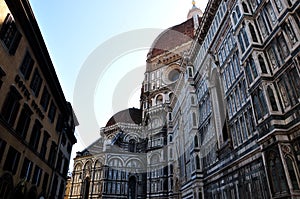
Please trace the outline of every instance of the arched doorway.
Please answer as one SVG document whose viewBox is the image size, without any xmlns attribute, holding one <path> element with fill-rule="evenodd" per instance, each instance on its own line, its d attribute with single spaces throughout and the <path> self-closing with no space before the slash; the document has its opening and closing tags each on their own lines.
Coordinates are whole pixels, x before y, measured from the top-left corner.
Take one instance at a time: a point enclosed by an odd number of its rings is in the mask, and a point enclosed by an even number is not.
<svg viewBox="0 0 300 199">
<path fill-rule="evenodd" d="M 135 176 L 131 176 L 129 179 L 128 186 L 128 199 L 136 199 L 137 197 L 137 180 Z"/>
</svg>

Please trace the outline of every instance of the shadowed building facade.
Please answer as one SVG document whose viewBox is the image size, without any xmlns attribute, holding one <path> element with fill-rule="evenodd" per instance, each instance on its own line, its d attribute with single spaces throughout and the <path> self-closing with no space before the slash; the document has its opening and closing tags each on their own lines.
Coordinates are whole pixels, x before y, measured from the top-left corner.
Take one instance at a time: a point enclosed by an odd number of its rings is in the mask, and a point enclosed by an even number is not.
<svg viewBox="0 0 300 199">
<path fill-rule="evenodd" d="M 28 1 L 24 0 L 10 1 L 1 0 L 0 3 L 0 198 L 6 199 L 11 198 L 63 198 L 67 174 L 72 147 L 76 140 L 74 133 L 75 127 L 77 123 L 71 104 L 66 100 L 38 26 Z"/>
<path fill-rule="evenodd" d="M 210 0 L 203 14 L 194 4 L 188 15 L 188 20 L 161 33 L 154 42 L 147 56 L 145 73 L 140 99 L 141 105 L 140 109 L 128 109 L 116 114 L 105 127 L 100 129 L 101 138 L 76 156 L 71 184 L 70 198 L 167 198 L 267 198 L 300 198 L 300 183 L 299 172 L 300 158 L 299 138 L 300 80 L 299 76 L 300 14 L 299 1 L 295 0 L 230 0 L 224 1 Z"/>
</svg>

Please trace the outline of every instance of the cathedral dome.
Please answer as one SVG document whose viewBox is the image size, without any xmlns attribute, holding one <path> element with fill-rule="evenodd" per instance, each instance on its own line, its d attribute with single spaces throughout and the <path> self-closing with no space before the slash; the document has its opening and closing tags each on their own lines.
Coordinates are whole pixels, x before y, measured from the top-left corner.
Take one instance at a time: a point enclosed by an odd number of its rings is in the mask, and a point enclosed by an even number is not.
<svg viewBox="0 0 300 199">
<path fill-rule="evenodd" d="M 153 71 L 167 63 L 173 60 L 176 60 L 182 56 L 183 52 L 190 48 L 191 41 L 196 38 L 196 31 L 199 25 L 199 23 L 203 14 L 201 10 L 195 6 L 195 1 L 193 1 L 193 5 L 192 9 L 188 12 L 188 19 L 184 22 L 175 26 L 169 28 L 161 33 L 156 39 L 153 43 L 147 55 L 147 63 L 146 71 Z M 155 59 L 161 55 L 165 55 L 164 59 L 158 58 L 161 60 Z"/>
<path fill-rule="evenodd" d="M 194 24 L 193 19 L 188 19 L 188 20 L 180 24 L 167 29 L 160 34 L 153 43 L 151 48 L 149 51 L 148 55 L 148 59 L 150 59 L 162 54 L 166 52 L 169 52 L 179 46 L 187 42 L 192 40 L 195 36 L 194 31 Z"/>
<path fill-rule="evenodd" d="M 140 109 L 134 108 L 130 108 L 121 111 L 112 116 L 109 120 L 106 125 L 106 127 L 113 125 L 120 122 L 124 123 L 141 124 L 142 120 L 142 110 Z"/>
</svg>

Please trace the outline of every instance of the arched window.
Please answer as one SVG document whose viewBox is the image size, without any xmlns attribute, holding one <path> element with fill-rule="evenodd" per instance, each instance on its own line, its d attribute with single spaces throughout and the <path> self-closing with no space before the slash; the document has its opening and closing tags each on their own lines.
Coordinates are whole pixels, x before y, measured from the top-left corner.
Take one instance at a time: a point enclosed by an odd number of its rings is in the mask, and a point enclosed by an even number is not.
<svg viewBox="0 0 300 199">
<path fill-rule="evenodd" d="M 200 169 L 200 159 L 198 155 L 196 155 L 196 169 Z"/>
<path fill-rule="evenodd" d="M 247 76 L 246 76 L 249 83 L 249 86 L 253 81 L 253 80 L 249 65 L 248 63 L 245 68 L 245 71 Z"/>
<path fill-rule="evenodd" d="M 163 96 L 162 95 L 158 95 L 156 99 L 156 103 L 157 105 L 162 103 L 163 101 Z"/>
<path fill-rule="evenodd" d="M 245 2 L 242 2 L 243 9 L 245 13 L 249 13 L 248 7 L 247 6 Z"/>
<path fill-rule="evenodd" d="M 255 30 L 252 24 L 250 23 L 249 22 L 249 27 L 253 42 L 258 42 L 258 41 Z"/>
<path fill-rule="evenodd" d="M 235 12 L 233 12 L 232 16 L 234 24 L 235 26 L 237 23 L 237 17 Z"/>
<path fill-rule="evenodd" d="M 286 158 L 286 162 L 288 169 L 289 174 L 292 185 L 294 190 L 299 190 L 299 187 L 297 179 L 298 178 L 296 172 L 295 173 L 296 166 L 295 168 L 294 162 L 290 156 L 287 156 Z"/>
<path fill-rule="evenodd" d="M 257 119 L 260 119 L 262 116 L 262 112 L 259 101 L 257 94 L 256 93 L 253 97 L 253 104 L 255 108 L 255 111 Z"/>
<path fill-rule="evenodd" d="M 258 55 L 258 59 L 262 72 L 263 73 L 267 73 L 267 71 L 264 59 L 263 58 L 261 55 Z"/>
<path fill-rule="evenodd" d="M 236 6 L 236 12 L 239 19 L 241 15 L 241 13 L 239 7 L 240 6 Z"/>
<path fill-rule="evenodd" d="M 132 138 L 129 142 L 129 152 L 136 152 L 136 141 L 133 139 Z"/>
<path fill-rule="evenodd" d="M 195 148 L 199 147 L 199 144 L 198 137 L 199 136 L 195 135 L 194 140 L 194 144 Z"/>
<path fill-rule="evenodd" d="M 237 74 L 240 74 L 240 66 L 238 58 L 238 56 L 236 53 L 233 57 L 233 59 L 235 63 L 236 64 L 234 64 L 236 68 Z"/>
<path fill-rule="evenodd" d="M 251 69 L 253 76 L 254 80 L 258 75 L 255 63 L 253 58 L 250 58 L 250 63 Z"/>
<path fill-rule="evenodd" d="M 267 112 L 268 111 L 266 101 L 262 90 L 260 89 L 258 90 L 260 105 L 261 106 L 263 113 L 264 116 Z"/>
<path fill-rule="evenodd" d="M 188 67 L 188 77 L 193 77 L 193 71 L 192 67 Z"/>
<path fill-rule="evenodd" d="M 246 51 L 245 50 L 244 41 L 243 43 L 242 35 L 240 32 L 238 35 L 238 39 L 241 49 L 242 52 Z"/>
<path fill-rule="evenodd" d="M 275 97 L 273 91 L 270 87 L 269 85 L 267 89 L 267 90 L 271 106 L 272 110 L 274 111 L 278 111 L 278 109 Z"/>
<path fill-rule="evenodd" d="M 276 153 L 275 151 L 271 151 L 268 155 L 268 170 L 270 179 L 271 189 L 274 194 L 282 192 L 287 191 L 287 184 L 282 165 L 279 158 L 278 158 Z"/>
<path fill-rule="evenodd" d="M 192 105 L 196 103 L 195 102 L 194 96 L 191 96 L 191 103 Z"/>
<path fill-rule="evenodd" d="M 244 26 L 241 31 L 242 31 L 244 42 L 245 42 L 245 46 L 248 47 L 250 43 L 249 44 L 249 40 Z"/>
<path fill-rule="evenodd" d="M 172 142 L 173 140 L 173 136 L 171 135 L 169 135 L 169 142 Z"/>
<path fill-rule="evenodd" d="M 196 114 L 195 113 L 192 113 L 192 118 L 194 128 L 196 125 L 197 127 Z"/>
</svg>

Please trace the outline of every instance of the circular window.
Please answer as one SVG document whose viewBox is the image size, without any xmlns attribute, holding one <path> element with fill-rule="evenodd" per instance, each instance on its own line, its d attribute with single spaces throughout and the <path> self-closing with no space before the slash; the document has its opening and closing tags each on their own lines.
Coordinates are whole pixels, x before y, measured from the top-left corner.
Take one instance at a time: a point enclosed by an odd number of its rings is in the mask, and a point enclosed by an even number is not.
<svg viewBox="0 0 300 199">
<path fill-rule="evenodd" d="M 169 81 L 173 82 L 177 80 L 179 78 L 180 72 L 179 70 L 175 69 L 173 70 L 168 73 L 168 77 Z"/>
</svg>

